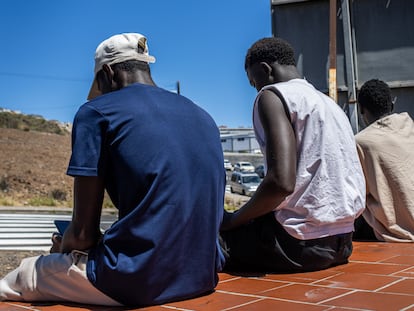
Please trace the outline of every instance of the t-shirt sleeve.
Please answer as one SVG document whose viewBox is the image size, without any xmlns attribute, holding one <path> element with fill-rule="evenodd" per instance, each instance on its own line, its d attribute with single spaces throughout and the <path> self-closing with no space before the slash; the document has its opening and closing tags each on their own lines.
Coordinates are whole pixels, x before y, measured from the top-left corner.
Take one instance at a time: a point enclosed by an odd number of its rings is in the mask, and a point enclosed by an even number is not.
<svg viewBox="0 0 414 311">
<path fill-rule="evenodd" d="M 104 147 L 103 145 L 107 127 L 107 120 L 97 111 L 91 107 L 84 105 L 78 111 L 74 120 L 72 132 L 72 152 L 67 171 L 67 175 L 74 176 L 102 176 L 103 174 L 102 168 L 104 167 Z"/>
</svg>

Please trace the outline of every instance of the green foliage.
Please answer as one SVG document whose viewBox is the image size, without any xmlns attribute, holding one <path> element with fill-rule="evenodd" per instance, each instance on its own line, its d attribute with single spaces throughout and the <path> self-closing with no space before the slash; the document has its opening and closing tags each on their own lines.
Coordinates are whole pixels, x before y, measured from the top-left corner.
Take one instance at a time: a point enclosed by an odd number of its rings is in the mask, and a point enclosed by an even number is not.
<svg viewBox="0 0 414 311">
<path fill-rule="evenodd" d="M 18 113 L 5 111 L 0 111 L 0 128 L 9 128 L 22 130 L 27 131 L 35 131 L 51 133 L 63 135 L 68 131 L 61 127 L 58 122 L 54 121 L 46 121 L 43 117 L 35 115 L 26 115 Z"/>
<path fill-rule="evenodd" d="M 230 205 L 225 203 L 224 205 L 224 209 L 228 212 L 234 212 L 239 209 L 237 208 L 239 207 L 233 206 L 235 205 Z"/>
<path fill-rule="evenodd" d="M 16 206 L 16 203 L 12 198 L 5 196 L 0 195 L 0 206 Z"/>
<path fill-rule="evenodd" d="M 29 205 L 32 206 L 56 206 L 57 204 L 55 200 L 53 198 L 49 197 L 32 197 L 28 202 Z"/>
<path fill-rule="evenodd" d="M 225 196 L 224 207 L 224 209 L 228 212 L 233 212 L 237 210 L 244 204 L 242 200 L 235 198 L 232 196 Z"/>
<path fill-rule="evenodd" d="M 102 206 L 104 207 L 102 208 L 115 208 L 115 207 L 112 201 L 107 193 L 105 193 L 105 194 Z"/>
</svg>

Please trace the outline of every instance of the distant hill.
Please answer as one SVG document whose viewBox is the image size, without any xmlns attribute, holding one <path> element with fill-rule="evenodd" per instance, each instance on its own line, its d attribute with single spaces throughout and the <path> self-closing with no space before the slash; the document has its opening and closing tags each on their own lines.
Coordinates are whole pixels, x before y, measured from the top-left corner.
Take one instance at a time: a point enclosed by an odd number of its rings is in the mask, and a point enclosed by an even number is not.
<svg viewBox="0 0 414 311">
<path fill-rule="evenodd" d="M 73 199 L 73 178 L 66 175 L 66 171 L 71 153 L 71 125 L 47 120 L 40 116 L 26 115 L 0 108 L 0 206 L 54 206 L 71 207 Z M 231 197 L 226 199 L 226 204 L 238 207 L 245 201 L 232 194 L 227 194 Z M 243 159 L 252 160 L 247 155 L 226 155 L 232 162 Z M 103 207 L 114 207 L 106 193 Z M 254 160 L 259 156 L 254 154 Z"/>
<path fill-rule="evenodd" d="M 0 128 L 0 206 L 22 206 L 26 205 L 37 206 L 68 206 L 72 200 L 72 186 L 73 182 L 72 178 L 66 175 L 66 168 L 69 160 L 71 148 L 70 135 L 61 131 L 57 134 L 32 130 L 29 126 L 23 130 L 12 128 Z M 51 129 L 46 126 L 45 129 Z"/>
<path fill-rule="evenodd" d="M 56 121 L 49 121 L 40 116 L 28 115 L 0 108 L 0 206 L 54 206 L 71 207 L 73 200 L 73 178 L 65 174 L 71 153 L 71 124 L 67 124 Z M 114 207 L 106 193 L 103 207 Z"/>
<path fill-rule="evenodd" d="M 40 116 L 24 114 L 6 109 L 0 108 L 0 205 L 16 206 L 21 205 L 49 206 L 60 205 L 68 206 L 72 200 L 72 178 L 65 175 L 66 168 L 70 155 L 70 126 L 56 121 L 49 121 Z"/>
<path fill-rule="evenodd" d="M 41 116 L 35 115 L 26 115 L 15 111 L 7 110 L 9 109 L 0 108 L 0 128 L 17 129 L 27 131 L 34 131 L 64 135 L 70 133 L 71 127 L 70 123 L 62 123 L 54 120 L 50 121 L 45 119 Z"/>
</svg>

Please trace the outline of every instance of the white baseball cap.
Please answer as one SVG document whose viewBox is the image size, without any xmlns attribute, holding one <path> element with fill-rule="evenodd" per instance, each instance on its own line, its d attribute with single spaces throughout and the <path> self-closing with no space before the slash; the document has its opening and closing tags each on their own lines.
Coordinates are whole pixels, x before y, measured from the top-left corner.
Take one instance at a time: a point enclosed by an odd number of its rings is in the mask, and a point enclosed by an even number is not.
<svg viewBox="0 0 414 311">
<path fill-rule="evenodd" d="M 123 62 L 129 60 L 136 60 L 148 63 L 155 63 L 155 58 L 149 54 L 147 39 L 144 35 L 137 33 L 123 33 L 121 34 L 115 35 L 105 40 L 101 43 L 98 46 L 95 53 L 95 64 L 94 71 L 95 77 L 89 93 L 87 99 L 90 100 L 102 94 L 99 90 L 96 79 L 96 75 L 102 68 L 104 64 L 110 65 Z"/>
</svg>

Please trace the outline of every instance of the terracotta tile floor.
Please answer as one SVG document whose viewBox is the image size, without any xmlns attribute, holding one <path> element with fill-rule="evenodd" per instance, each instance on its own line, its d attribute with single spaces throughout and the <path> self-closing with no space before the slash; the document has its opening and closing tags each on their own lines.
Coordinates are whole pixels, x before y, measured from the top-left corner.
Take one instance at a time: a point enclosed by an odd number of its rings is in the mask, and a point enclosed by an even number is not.
<svg viewBox="0 0 414 311">
<path fill-rule="evenodd" d="M 354 251 L 349 264 L 340 266 L 317 272 L 292 274 L 278 274 L 250 277 L 243 277 L 220 273 L 220 281 L 214 293 L 200 298 L 153 307 L 140 309 L 150 311 L 179 310 L 183 311 L 196 310 L 235 310 L 239 311 L 246 310 L 292 310 L 327 310 L 331 311 L 348 310 L 382 310 L 386 311 L 399 310 L 403 311 L 414 310 L 414 244 L 354 242 Z M 122 308 L 111 308 L 95 306 L 79 306 L 75 305 L 2 302 L 0 306 L 0 311 L 6 310 L 11 311 L 34 310 L 44 311 L 81 310 L 99 311 L 110 310 L 133 310 Z"/>
</svg>

